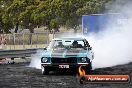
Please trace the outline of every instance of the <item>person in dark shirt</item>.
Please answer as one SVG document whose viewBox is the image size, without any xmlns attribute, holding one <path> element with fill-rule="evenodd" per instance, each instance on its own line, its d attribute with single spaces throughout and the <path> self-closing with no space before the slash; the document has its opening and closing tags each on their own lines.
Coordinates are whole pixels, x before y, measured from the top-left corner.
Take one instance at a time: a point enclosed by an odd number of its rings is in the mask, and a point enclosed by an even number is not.
<svg viewBox="0 0 132 88">
<path fill-rule="evenodd" d="M 65 46 L 61 43 L 63 42 L 58 42 L 58 46 L 56 46 L 61 48 Z"/>
<path fill-rule="evenodd" d="M 77 41 L 74 41 L 72 44 L 72 48 L 82 48 L 83 47 L 80 43 L 79 45 Z"/>
</svg>

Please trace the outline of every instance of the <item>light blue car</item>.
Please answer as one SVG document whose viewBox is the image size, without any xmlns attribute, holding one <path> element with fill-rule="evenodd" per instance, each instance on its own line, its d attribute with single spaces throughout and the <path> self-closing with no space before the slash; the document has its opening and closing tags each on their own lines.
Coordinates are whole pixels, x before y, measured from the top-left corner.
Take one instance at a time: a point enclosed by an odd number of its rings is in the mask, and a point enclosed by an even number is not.
<svg viewBox="0 0 132 88">
<path fill-rule="evenodd" d="M 42 74 L 47 75 L 49 74 L 49 71 L 58 70 L 69 70 L 71 69 L 78 70 L 79 66 L 82 66 L 83 69 L 85 69 L 86 73 L 90 73 L 92 68 L 92 61 L 94 58 L 94 54 L 92 50 L 92 46 L 91 48 L 88 42 L 85 38 L 55 38 L 57 39 L 53 39 L 50 43 L 48 47 L 44 50 L 43 55 L 41 58 L 41 66 Z"/>
</svg>

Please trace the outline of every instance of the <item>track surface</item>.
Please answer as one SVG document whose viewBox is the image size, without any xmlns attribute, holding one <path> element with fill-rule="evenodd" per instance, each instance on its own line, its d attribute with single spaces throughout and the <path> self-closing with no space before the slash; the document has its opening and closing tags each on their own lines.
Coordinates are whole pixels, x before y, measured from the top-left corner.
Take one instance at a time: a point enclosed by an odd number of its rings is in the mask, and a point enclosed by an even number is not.
<svg viewBox="0 0 132 88">
<path fill-rule="evenodd" d="M 77 83 L 77 81 L 76 74 L 63 72 L 51 72 L 50 75 L 47 75 L 45 76 L 41 74 L 41 70 L 33 68 L 27 67 L 29 63 L 18 63 L 20 64 L 8 65 L 0 65 L 0 88 L 132 88 L 132 80 L 130 83 L 126 84 L 95 84 L 91 84 L 81 85 Z M 113 67 L 97 69 L 92 72 L 95 74 L 130 74 L 131 78 L 132 76 L 132 63 L 130 63 L 128 64 L 115 66 Z"/>
</svg>

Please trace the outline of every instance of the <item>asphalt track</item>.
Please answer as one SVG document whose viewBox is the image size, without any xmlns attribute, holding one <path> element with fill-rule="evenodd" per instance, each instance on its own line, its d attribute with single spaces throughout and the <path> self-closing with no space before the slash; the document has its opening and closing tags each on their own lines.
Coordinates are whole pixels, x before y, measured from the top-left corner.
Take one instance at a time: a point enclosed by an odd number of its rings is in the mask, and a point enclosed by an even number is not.
<svg viewBox="0 0 132 88">
<path fill-rule="evenodd" d="M 50 75 L 42 75 L 40 69 L 38 69 L 27 67 L 30 64 L 28 63 L 19 63 L 15 64 L 5 65 L 0 65 L 0 88 L 132 88 L 132 81 L 129 82 L 131 83 L 121 84 L 108 84 L 104 83 L 98 84 L 89 84 L 91 83 L 84 85 L 80 85 L 77 81 L 76 73 L 60 71 L 58 72 L 51 72 Z M 96 69 L 93 72 L 93 74 L 129 74 L 131 77 L 132 80 L 132 63 L 128 63 L 128 64 L 111 67 Z"/>
</svg>

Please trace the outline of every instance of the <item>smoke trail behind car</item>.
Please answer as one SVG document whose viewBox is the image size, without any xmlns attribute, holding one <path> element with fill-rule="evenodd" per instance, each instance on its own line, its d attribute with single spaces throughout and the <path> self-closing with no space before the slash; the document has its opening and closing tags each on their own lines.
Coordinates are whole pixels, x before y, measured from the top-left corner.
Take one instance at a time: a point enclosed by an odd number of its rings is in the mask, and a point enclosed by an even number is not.
<svg viewBox="0 0 132 88">
<path fill-rule="evenodd" d="M 114 24 L 114 21 L 116 20 L 110 20 L 110 21 L 107 25 L 105 29 L 96 35 L 90 34 L 88 37 L 90 44 L 92 44 L 94 53 L 95 53 L 95 59 L 93 61 L 93 67 L 95 68 L 99 68 L 113 66 L 117 65 L 124 64 L 131 62 L 132 62 L 132 53 L 131 55 L 132 49 L 132 18 L 132 14 L 130 8 L 131 6 L 127 4 L 123 6 L 125 7 L 121 7 L 121 10 L 119 12 L 127 14 L 127 15 L 126 19 L 119 19 L 119 25 Z M 119 5 L 117 5 L 115 6 L 119 8 Z M 115 7 L 114 5 L 113 7 Z M 126 8 L 127 7 L 129 8 Z"/>
</svg>

